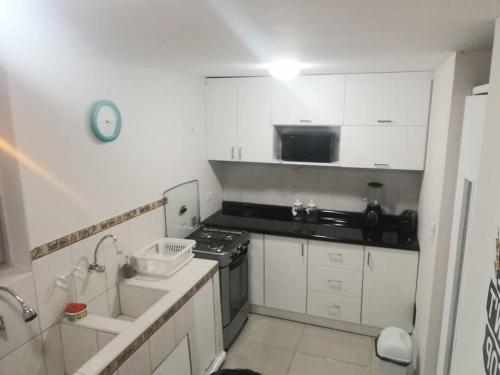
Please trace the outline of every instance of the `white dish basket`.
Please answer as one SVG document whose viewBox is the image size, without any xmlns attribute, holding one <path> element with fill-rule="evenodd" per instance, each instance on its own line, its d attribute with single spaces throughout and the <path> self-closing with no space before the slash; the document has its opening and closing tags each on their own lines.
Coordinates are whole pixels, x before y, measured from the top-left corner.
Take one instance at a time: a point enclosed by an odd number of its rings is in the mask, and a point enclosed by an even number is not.
<svg viewBox="0 0 500 375">
<path fill-rule="evenodd" d="M 138 272 L 144 274 L 168 277 L 172 275 L 189 262 L 194 256 L 192 250 L 196 242 L 192 240 L 172 238 L 161 238 L 149 246 L 134 254 L 135 265 Z"/>
</svg>

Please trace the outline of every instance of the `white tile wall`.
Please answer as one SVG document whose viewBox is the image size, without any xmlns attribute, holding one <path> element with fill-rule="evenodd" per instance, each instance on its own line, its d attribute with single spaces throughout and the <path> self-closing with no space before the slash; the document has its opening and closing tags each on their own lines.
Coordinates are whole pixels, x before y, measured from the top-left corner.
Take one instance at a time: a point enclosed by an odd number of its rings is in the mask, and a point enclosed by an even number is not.
<svg viewBox="0 0 500 375">
<path fill-rule="evenodd" d="M 363 199 L 367 192 L 367 183 L 371 181 L 379 181 L 383 183 L 385 188 L 383 203 L 392 212 L 399 213 L 404 209 L 416 209 L 418 203 L 422 174 L 418 172 L 383 170 L 370 170 L 322 167 L 233 163 L 224 163 L 220 168 L 224 200 L 265 204 L 269 204 L 290 206 L 297 197 L 306 204 L 310 199 L 314 200 L 320 208 L 353 211 L 361 211 L 366 207 L 366 203 Z"/>
<path fill-rule="evenodd" d="M 98 350 L 98 342 L 101 347 L 112 339 L 112 335 L 97 337 L 95 331 L 88 330 L 79 332 L 78 336 L 84 346 L 81 350 L 68 351 L 65 344 L 69 342 L 71 327 L 62 329 L 58 323 L 63 316 L 63 311 L 68 302 L 87 302 L 90 312 L 101 315 L 115 317 L 121 314 L 120 300 L 117 285 L 122 280 L 118 270 L 125 260 L 125 256 L 129 255 L 164 235 L 163 209 L 156 209 L 68 247 L 33 261 L 33 273 L 26 273 L 21 277 L 9 274 L 6 280 L 1 279 L 1 284 L 10 286 L 21 294 L 29 304 L 36 308 L 40 317 L 27 324 L 20 318 L 17 303 L 6 295 L 0 294 L 0 311 L 7 323 L 7 329 L 5 333 L 0 332 L 0 375 L 22 375 L 26 374 L 45 375 L 61 375 L 74 372 L 86 360 Z M 123 254 L 118 256 L 111 240 L 105 242 L 99 252 L 98 262 L 106 266 L 106 272 L 101 274 L 94 273 L 88 274 L 86 270 L 93 257 L 93 251 L 98 240 L 108 233 L 116 235 Z M 76 279 L 69 283 L 68 291 L 55 286 L 55 276 L 70 274 L 76 265 L 83 268 Z M 168 323 L 163 333 L 155 336 L 155 340 L 164 344 L 173 339 L 174 333 L 165 333 L 172 328 Z M 134 365 L 130 363 L 121 372 L 135 371 Z M 146 350 L 147 358 L 147 367 L 150 368 L 149 343 Z M 157 363 L 159 354 L 155 352 L 152 357 Z M 20 367 L 15 363 L 22 358 Z M 145 355 L 142 351 L 138 356 Z"/>
<path fill-rule="evenodd" d="M 88 360 L 98 352 L 98 345 L 97 334 L 95 330 L 89 329 L 67 324 L 61 324 L 61 331 L 65 366 L 67 374 L 73 374 Z M 79 338 L 76 341 L 75 338 Z"/>
<path fill-rule="evenodd" d="M 149 346 L 151 363 L 151 367 L 154 371 L 165 359 L 175 347 L 176 344 L 175 339 L 175 335 L 174 320 L 170 319 L 153 335 L 151 337 L 148 342 Z"/>
<path fill-rule="evenodd" d="M 143 344 L 118 370 L 118 375 L 147 375 L 151 374 L 151 367 L 150 360 L 149 347 L 147 344 Z"/>
<path fill-rule="evenodd" d="M 0 358 L 2 358 L 40 333 L 40 323 L 38 318 L 28 323 L 24 322 L 21 315 L 21 308 L 18 302 L 10 295 L 3 292 L 0 295 L 0 314 L 3 318 L 6 327 L 5 331 L 0 331 Z M 37 309 L 37 303 L 33 286 L 33 278 L 32 273 L 25 272 L 0 279 L 0 285 L 8 287 L 19 293 L 24 300 L 35 309 Z"/>
<path fill-rule="evenodd" d="M 74 282 L 70 283 L 70 288 L 66 291 L 56 286 L 54 280 L 57 275 L 65 275 L 72 272 L 71 246 L 62 250 L 52 253 L 33 262 L 33 270 L 35 281 L 35 286 L 38 303 L 38 310 L 40 318 L 41 329 L 44 331 L 59 321 L 63 314 L 65 306 L 75 298 Z"/>
<path fill-rule="evenodd" d="M 43 347 L 46 365 L 47 373 L 49 375 L 64 375 L 65 373 L 64 361 L 62 343 L 60 324 L 56 324 L 44 332 L 42 333 Z"/>
<path fill-rule="evenodd" d="M 0 360 L 0 375 L 22 375 L 26 374 L 33 375 L 46 375 L 43 353 L 42 340 L 40 334 L 33 339 L 22 346 L 7 356 Z"/>
</svg>

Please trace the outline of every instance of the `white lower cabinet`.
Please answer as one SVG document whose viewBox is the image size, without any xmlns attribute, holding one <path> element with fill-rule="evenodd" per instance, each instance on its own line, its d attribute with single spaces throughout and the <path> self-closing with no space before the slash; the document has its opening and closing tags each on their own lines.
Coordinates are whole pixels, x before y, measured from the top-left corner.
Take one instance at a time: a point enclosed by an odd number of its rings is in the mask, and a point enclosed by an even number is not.
<svg viewBox="0 0 500 375">
<path fill-rule="evenodd" d="M 211 365 L 216 355 L 215 350 L 215 321 L 214 308 L 213 285 L 211 282 L 207 282 L 195 295 L 192 300 L 192 326 L 188 331 L 189 344 L 191 356 L 192 372 L 193 375 L 204 375 Z"/>
<path fill-rule="evenodd" d="M 418 263 L 418 252 L 366 246 L 365 251 L 363 298 L 362 324 L 383 328 L 391 326 L 395 326 L 410 332 L 412 332 Z"/>
<path fill-rule="evenodd" d="M 339 269 L 317 266 L 310 266 L 308 276 L 308 287 L 309 291 L 313 291 L 330 294 L 335 294 L 352 297 L 361 298 L 362 288 L 362 272 Z"/>
<path fill-rule="evenodd" d="M 359 324 L 361 316 L 361 300 L 358 298 L 349 297 L 309 291 L 308 296 L 307 311 L 309 315 L 317 316 L 321 317 L 350 322 Z"/>
<path fill-rule="evenodd" d="M 188 340 L 186 336 L 181 342 L 160 365 L 153 373 L 153 375 L 192 375 L 191 371 L 189 351 Z"/>
<path fill-rule="evenodd" d="M 248 248 L 249 270 L 249 300 L 250 304 L 262 306 L 264 305 L 264 235 L 260 234 L 252 234 L 250 236 L 250 243 Z"/>
<path fill-rule="evenodd" d="M 271 308 L 279 309 L 299 313 L 306 313 L 307 273 L 307 240 L 265 235 L 265 306 Z"/>
</svg>

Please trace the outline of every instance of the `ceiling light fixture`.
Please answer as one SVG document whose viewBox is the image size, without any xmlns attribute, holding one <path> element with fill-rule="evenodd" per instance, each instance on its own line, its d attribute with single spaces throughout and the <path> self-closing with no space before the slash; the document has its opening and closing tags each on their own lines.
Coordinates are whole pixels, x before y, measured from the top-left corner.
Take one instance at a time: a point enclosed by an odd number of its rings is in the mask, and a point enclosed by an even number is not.
<svg viewBox="0 0 500 375">
<path fill-rule="evenodd" d="M 300 72 L 302 66 L 299 62 L 291 60 L 279 60 L 268 64 L 268 68 L 271 76 L 279 80 L 286 81 L 290 80 L 296 77 Z"/>
</svg>

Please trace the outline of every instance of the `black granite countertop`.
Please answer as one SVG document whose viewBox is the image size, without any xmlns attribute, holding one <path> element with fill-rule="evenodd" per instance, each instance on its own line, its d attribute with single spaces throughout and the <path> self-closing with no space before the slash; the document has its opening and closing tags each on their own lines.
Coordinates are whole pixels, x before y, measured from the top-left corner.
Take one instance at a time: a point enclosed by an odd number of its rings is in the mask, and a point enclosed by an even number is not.
<svg viewBox="0 0 500 375">
<path fill-rule="evenodd" d="M 221 228 L 243 230 L 250 232 L 308 239 L 324 241 L 338 242 L 415 251 L 419 251 L 419 245 L 417 237 L 412 238 L 398 234 L 396 225 L 397 217 L 392 215 L 384 215 L 384 227 L 382 231 L 375 233 L 370 233 L 363 228 L 363 214 L 358 212 L 350 212 L 330 210 L 320 210 L 318 223 L 297 222 L 293 220 L 290 207 L 244 203 L 224 201 L 222 209 L 203 221 L 204 225 Z"/>
</svg>

